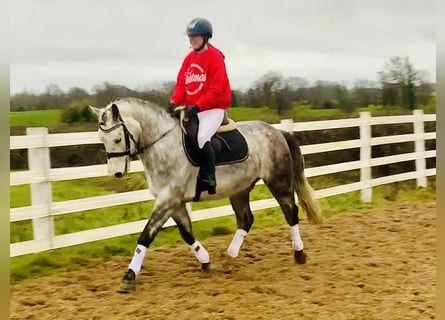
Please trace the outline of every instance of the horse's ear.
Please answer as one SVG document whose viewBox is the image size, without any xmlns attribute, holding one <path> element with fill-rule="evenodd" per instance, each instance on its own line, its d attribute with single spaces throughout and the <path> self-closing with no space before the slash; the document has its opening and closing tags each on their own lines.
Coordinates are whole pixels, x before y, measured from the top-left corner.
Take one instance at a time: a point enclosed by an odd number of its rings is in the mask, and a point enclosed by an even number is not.
<svg viewBox="0 0 445 320">
<path fill-rule="evenodd" d="M 90 110 L 96 117 L 97 118 L 99 118 L 100 110 L 100 109 L 90 105 L 88 106 Z"/>
<path fill-rule="evenodd" d="M 119 110 L 116 104 L 113 103 L 111 107 L 113 121 L 117 122 L 118 121 L 120 120 Z"/>
</svg>

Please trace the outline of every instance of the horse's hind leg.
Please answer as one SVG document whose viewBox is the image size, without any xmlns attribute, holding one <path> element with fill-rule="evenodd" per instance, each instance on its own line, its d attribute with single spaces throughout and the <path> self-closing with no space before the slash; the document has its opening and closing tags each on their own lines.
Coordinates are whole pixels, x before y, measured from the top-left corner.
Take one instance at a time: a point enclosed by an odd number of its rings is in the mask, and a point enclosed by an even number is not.
<svg viewBox="0 0 445 320">
<path fill-rule="evenodd" d="M 189 246 L 191 251 L 195 256 L 201 264 L 201 270 L 204 272 L 210 272 L 210 261 L 209 254 L 201 243 L 195 239 L 192 229 L 192 224 L 188 213 L 185 206 L 181 206 L 180 210 L 177 210 L 172 216 L 177 225 L 181 235 L 184 240 Z"/>
<path fill-rule="evenodd" d="M 237 194 L 230 197 L 231 204 L 236 216 L 237 226 L 237 230 L 232 241 L 229 246 L 227 252 L 231 257 L 237 257 L 241 246 L 254 221 L 254 218 L 249 205 L 249 200 L 250 188 Z"/>
<path fill-rule="evenodd" d="M 264 181 L 273 195 L 276 199 L 280 206 L 284 214 L 286 220 L 290 227 L 292 242 L 292 246 L 294 250 L 294 254 L 295 262 L 299 264 L 304 264 L 306 261 L 306 255 L 303 250 L 304 248 L 303 243 L 300 236 L 299 227 L 299 219 L 298 214 L 299 210 L 297 205 L 295 202 L 295 198 L 291 182 L 287 183 L 290 178 L 277 179 L 277 175 L 272 181 Z"/>
</svg>

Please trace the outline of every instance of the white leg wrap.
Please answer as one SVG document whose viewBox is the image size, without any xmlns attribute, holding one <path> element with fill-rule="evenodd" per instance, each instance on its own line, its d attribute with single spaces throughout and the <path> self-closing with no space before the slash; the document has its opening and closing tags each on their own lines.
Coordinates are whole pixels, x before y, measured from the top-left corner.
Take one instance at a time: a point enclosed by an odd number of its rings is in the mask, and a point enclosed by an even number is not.
<svg viewBox="0 0 445 320">
<path fill-rule="evenodd" d="M 301 239 L 299 229 L 299 225 L 297 224 L 293 226 L 292 225 L 291 229 L 292 245 L 294 249 L 294 250 L 298 251 L 303 250 L 303 243 Z"/>
<path fill-rule="evenodd" d="M 190 247 L 191 251 L 196 257 L 198 259 L 200 263 L 209 263 L 210 261 L 209 254 L 199 241 L 195 241 Z"/>
<path fill-rule="evenodd" d="M 237 230 L 227 250 L 228 255 L 234 258 L 238 257 L 239 251 L 242 244 L 247 233 L 245 230 L 241 229 L 237 229 Z"/>
<path fill-rule="evenodd" d="M 146 247 L 139 244 L 138 244 L 135 250 L 134 255 L 129 265 L 129 269 L 133 270 L 134 271 L 136 275 L 140 272 L 142 263 L 144 259 L 146 252 Z"/>
</svg>

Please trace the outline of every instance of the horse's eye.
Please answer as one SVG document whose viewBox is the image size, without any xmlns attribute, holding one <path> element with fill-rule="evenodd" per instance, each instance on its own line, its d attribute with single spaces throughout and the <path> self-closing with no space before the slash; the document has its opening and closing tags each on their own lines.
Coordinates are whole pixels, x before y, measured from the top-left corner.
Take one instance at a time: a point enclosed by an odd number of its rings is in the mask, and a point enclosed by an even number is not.
<svg viewBox="0 0 445 320">
<path fill-rule="evenodd" d="M 115 145 L 116 144 L 120 143 L 122 139 L 120 138 L 118 138 L 114 140 Z"/>
</svg>

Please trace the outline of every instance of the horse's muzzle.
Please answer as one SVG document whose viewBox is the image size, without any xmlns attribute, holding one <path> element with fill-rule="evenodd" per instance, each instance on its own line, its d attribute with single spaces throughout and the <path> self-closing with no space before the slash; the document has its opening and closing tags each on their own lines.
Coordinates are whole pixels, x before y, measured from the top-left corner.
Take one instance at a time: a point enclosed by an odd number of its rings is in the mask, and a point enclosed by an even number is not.
<svg viewBox="0 0 445 320">
<path fill-rule="evenodd" d="M 117 178 L 122 178 L 124 175 L 124 173 L 122 172 L 117 172 L 113 175 Z"/>
</svg>

